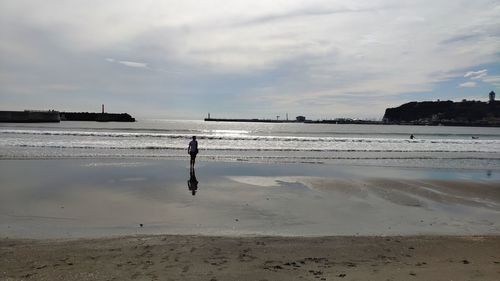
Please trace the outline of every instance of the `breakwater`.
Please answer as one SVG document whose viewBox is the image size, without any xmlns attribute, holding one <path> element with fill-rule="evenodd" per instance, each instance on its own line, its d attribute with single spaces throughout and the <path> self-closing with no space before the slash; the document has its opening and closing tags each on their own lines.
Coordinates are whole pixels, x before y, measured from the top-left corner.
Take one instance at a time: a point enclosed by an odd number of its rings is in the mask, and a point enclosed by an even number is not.
<svg viewBox="0 0 500 281">
<path fill-rule="evenodd" d="M 261 119 L 242 119 L 220 118 L 205 118 L 204 121 L 223 122 L 246 122 L 269 123 L 293 123 L 316 124 L 355 124 L 372 125 L 370 124 L 377 125 L 383 125 L 384 123 L 380 121 L 364 120 L 345 119 L 345 118 L 326 120 L 283 120 Z"/>
<path fill-rule="evenodd" d="M 282 120 L 262 119 L 234 119 L 228 118 L 230 119 L 224 118 L 205 118 L 204 121 L 223 122 L 251 122 L 270 123 L 300 123 L 299 121 L 293 120 Z"/>
<path fill-rule="evenodd" d="M 60 122 L 60 115 L 58 111 L 43 111 L 26 110 L 22 111 L 0 111 L 0 122 L 24 123 L 33 123 L 54 122 Z"/>
<path fill-rule="evenodd" d="M 83 121 L 106 122 L 134 122 L 137 120 L 127 113 L 100 113 L 78 112 L 61 112 L 53 110 L 46 111 L 38 110 L 25 110 L 23 111 L 0 111 L 0 122 L 13 123 L 40 123 L 49 122 L 72 121 Z"/>
<path fill-rule="evenodd" d="M 103 113 L 81 112 L 60 112 L 61 121 L 86 121 L 109 122 L 134 122 L 137 120 L 127 113 Z"/>
</svg>

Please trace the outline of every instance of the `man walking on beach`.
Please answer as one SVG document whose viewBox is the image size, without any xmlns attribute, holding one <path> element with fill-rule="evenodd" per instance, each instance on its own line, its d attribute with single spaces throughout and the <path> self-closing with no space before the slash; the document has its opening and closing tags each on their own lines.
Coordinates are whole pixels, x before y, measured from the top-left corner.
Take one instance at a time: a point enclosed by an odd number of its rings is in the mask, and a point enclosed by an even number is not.
<svg viewBox="0 0 500 281">
<path fill-rule="evenodd" d="M 191 157 L 190 164 L 193 169 L 195 164 L 195 159 L 198 152 L 198 144 L 196 138 L 196 136 L 193 136 L 192 139 L 189 144 L 188 149 L 188 153 L 189 153 Z"/>
</svg>

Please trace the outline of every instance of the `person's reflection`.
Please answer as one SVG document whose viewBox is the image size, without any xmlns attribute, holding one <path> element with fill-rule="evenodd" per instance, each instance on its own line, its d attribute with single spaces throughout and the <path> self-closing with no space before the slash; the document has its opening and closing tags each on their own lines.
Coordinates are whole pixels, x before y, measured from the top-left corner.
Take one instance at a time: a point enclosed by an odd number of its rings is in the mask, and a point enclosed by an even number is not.
<svg viewBox="0 0 500 281">
<path fill-rule="evenodd" d="M 192 193 L 193 197 L 195 195 L 198 188 L 198 182 L 195 175 L 195 171 L 194 167 L 191 167 L 190 170 L 190 177 L 188 181 L 187 180 L 188 188 Z"/>
</svg>

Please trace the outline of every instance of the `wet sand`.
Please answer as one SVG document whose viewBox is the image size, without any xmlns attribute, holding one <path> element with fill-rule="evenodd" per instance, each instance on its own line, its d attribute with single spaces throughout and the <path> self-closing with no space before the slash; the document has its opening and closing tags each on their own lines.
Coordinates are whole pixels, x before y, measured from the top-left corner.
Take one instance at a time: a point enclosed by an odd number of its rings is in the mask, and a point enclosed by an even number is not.
<svg viewBox="0 0 500 281">
<path fill-rule="evenodd" d="M 415 169 L 388 167 L 346 166 L 301 164 L 276 164 L 201 162 L 196 167 L 196 191 L 192 182 L 188 162 L 171 160 L 112 159 L 70 159 L 66 160 L 14 160 L 0 161 L 0 237 L 17 238 L 88 238 L 131 235 L 170 234 L 233 235 L 279 236 L 392 235 L 500 235 L 500 177 L 498 171 L 439 169 Z"/>
<path fill-rule="evenodd" d="M 307 238 L 267 237 L 238 237 L 176 236 L 163 235 L 111 238 L 68 240 L 28 240 L 0 239 L 0 280 L 205 280 L 209 281 L 258 280 L 445 280 L 500 280 L 500 236 L 445 237 L 441 236 L 373 237 L 347 237 L 343 236 Z"/>
</svg>

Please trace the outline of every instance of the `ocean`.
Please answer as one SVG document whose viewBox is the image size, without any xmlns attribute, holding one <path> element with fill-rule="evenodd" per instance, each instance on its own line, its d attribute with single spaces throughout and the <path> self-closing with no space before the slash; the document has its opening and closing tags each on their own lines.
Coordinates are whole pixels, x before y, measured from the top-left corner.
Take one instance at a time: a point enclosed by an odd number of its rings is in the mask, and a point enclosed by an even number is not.
<svg viewBox="0 0 500 281">
<path fill-rule="evenodd" d="M 199 161 L 239 161 L 257 163 L 303 163 L 365 165 L 407 167 L 427 167 L 500 170 L 500 128 L 424 126 L 372 125 L 332 124 L 215 122 L 155 119 L 155 120 L 140 120 L 134 123 L 121 123 L 69 122 L 38 124 L 16 124 L 6 123 L 0 124 L 0 159 L 108 158 L 162 158 L 183 159 L 187 157 L 187 145 L 193 135 L 197 136 L 200 148 Z M 408 138 L 412 133 L 415 139 Z"/>
<path fill-rule="evenodd" d="M 500 234 L 500 202 L 498 190 L 500 179 L 500 128 L 486 128 L 276 123 L 224 123 L 197 121 L 141 120 L 135 123 L 62 122 L 57 124 L 0 124 L 0 236 L 33 238 L 88 237 L 141 234 L 257 235 L 300 236 L 337 235 L 412 235 L 429 234 L 452 235 Z M 200 152 L 194 169 L 190 169 L 187 147 L 192 135 L 198 136 Z"/>
</svg>

